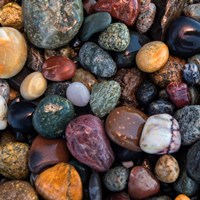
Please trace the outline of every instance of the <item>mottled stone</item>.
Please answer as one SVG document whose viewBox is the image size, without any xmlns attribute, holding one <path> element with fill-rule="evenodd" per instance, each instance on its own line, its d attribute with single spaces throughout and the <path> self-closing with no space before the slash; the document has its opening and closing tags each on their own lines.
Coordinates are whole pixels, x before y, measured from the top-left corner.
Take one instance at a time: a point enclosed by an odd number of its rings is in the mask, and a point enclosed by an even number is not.
<svg viewBox="0 0 200 200">
<path fill-rule="evenodd" d="M 90 105 L 92 110 L 94 114 L 101 118 L 102 117 L 103 117 L 107 114 L 112 110 L 114 109 L 117 104 L 121 94 L 121 88 L 119 84 L 115 81 L 106 81 L 99 83 L 95 84 L 92 88 L 90 100 Z"/>
<path fill-rule="evenodd" d="M 6 101 L 3 96 L 0 95 L 0 130 L 2 130 L 6 129 L 7 125 L 7 115 L 8 109 Z"/>
<path fill-rule="evenodd" d="M 108 53 L 99 47 L 99 46 L 92 42 L 86 42 L 82 47 L 79 52 L 79 56 L 80 62 L 83 67 L 91 72 L 96 75 L 102 77 L 107 78 L 113 76 L 116 72 L 116 64 Z"/>
<path fill-rule="evenodd" d="M 190 86 L 189 88 L 190 102 L 191 105 L 198 105 L 200 101 L 200 95 L 197 87 L 195 86 Z"/>
<path fill-rule="evenodd" d="M 185 16 L 190 17 L 198 21 L 200 21 L 200 3 L 196 3 L 198 4 L 192 4 L 185 7 L 183 11 Z"/>
<path fill-rule="evenodd" d="M 0 79 L 0 96 L 3 96 L 6 101 L 7 102 L 8 102 L 10 91 L 10 87 L 6 80 L 2 79 Z"/>
<path fill-rule="evenodd" d="M 197 54 L 193 56 L 188 59 L 189 64 L 190 63 L 194 63 L 195 64 L 200 68 L 200 54 Z"/>
<path fill-rule="evenodd" d="M 45 1 L 41 2 L 36 0 L 23 0 L 23 11 L 24 23 L 25 31 L 30 41 L 36 46 L 41 48 L 52 49 L 60 47 L 65 45 L 72 40 L 79 30 L 82 24 L 83 20 L 83 8 L 81 0 L 74 0 L 70 1 L 62 0 L 58 0 L 57 2 Z"/>
<path fill-rule="evenodd" d="M 140 13 L 142 13 L 149 9 L 149 8 L 151 1 L 152 0 L 141 0 L 140 2 L 141 4 L 140 9 Z"/>
<path fill-rule="evenodd" d="M 7 130 L 6 130 L 2 132 L 0 136 L 0 146 L 4 146 L 6 144 L 10 142 L 16 142 L 16 139 L 14 135 L 11 131 Z"/>
<path fill-rule="evenodd" d="M 97 200 L 102 200 L 102 189 L 100 177 L 98 173 L 95 172 L 94 171 L 90 177 L 89 183 L 89 187 L 90 199 Z"/>
</svg>

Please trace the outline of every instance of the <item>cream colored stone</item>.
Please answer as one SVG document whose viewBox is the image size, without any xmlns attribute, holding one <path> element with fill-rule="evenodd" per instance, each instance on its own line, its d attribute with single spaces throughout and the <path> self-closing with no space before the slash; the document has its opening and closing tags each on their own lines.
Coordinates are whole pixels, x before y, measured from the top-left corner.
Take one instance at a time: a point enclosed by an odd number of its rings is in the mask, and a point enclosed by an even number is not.
<svg viewBox="0 0 200 200">
<path fill-rule="evenodd" d="M 27 100 L 32 100 L 36 99 L 42 95 L 46 91 L 47 85 L 47 81 L 43 76 L 41 72 L 34 72 L 30 74 L 23 80 L 23 81 L 20 88 L 20 93 L 23 98 Z"/>
<path fill-rule="evenodd" d="M 0 95 L 0 130 L 4 130 L 7 126 L 7 112 L 8 110 L 6 101 L 3 97 L 3 96 Z"/>
</svg>

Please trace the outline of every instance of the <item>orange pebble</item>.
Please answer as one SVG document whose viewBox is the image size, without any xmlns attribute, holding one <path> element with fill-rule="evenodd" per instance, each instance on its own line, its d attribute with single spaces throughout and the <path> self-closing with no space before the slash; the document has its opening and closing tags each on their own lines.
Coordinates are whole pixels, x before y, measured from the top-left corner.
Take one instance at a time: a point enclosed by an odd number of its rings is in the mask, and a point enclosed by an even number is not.
<svg viewBox="0 0 200 200">
<path fill-rule="evenodd" d="M 190 198 L 183 194 L 178 195 L 175 199 L 176 200 L 190 200 Z"/>
</svg>

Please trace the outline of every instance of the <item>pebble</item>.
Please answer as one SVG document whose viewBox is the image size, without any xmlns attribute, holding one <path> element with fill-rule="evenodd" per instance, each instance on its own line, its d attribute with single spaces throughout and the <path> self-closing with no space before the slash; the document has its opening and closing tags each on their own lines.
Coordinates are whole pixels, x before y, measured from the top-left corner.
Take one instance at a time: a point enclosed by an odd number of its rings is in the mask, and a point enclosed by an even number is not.
<svg viewBox="0 0 200 200">
<path fill-rule="evenodd" d="M 8 102 L 10 93 L 10 87 L 6 80 L 2 79 L 0 79 L 0 96 L 3 96 L 6 102 Z"/>
<path fill-rule="evenodd" d="M 122 23 L 113 23 L 104 31 L 100 34 L 98 41 L 99 45 L 103 48 L 107 50 L 118 51 L 124 51 L 128 46 L 130 42 L 130 34 L 128 29 L 126 25 Z"/>
<path fill-rule="evenodd" d="M 25 31 L 31 43 L 38 47 L 48 49 L 53 49 L 61 47 L 70 42 L 78 32 L 82 24 L 83 20 L 83 6 L 81 0 L 75 0 L 71 2 L 63 2 L 62 0 L 58 0 L 56 4 L 48 1 L 39 2 L 36 0 L 28 0 L 23 2 L 23 11 L 24 25 Z"/>
<path fill-rule="evenodd" d="M 193 63 L 197 65 L 199 69 L 200 67 L 200 54 L 197 54 L 193 56 L 188 59 L 188 63 Z"/>
<path fill-rule="evenodd" d="M 180 171 L 178 163 L 174 157 L 170 155 L 164 155 L 160 157 L 157 162 L 154 170 L 157 178 L 161 181 L 165 183 L 172 183 L 176 181 L 179 175 Z"/>
<path fill-rule="evenodd" d="M 110 191 L 117 192 L 122 191 L 126 187 L 128 180 L 129 174 L 129 170 L 122 166 L 118 166 L 118 167 L 113 168 L 109 170 L 108 170 L 104 176 L 103 181 L 106 188 Z"/>
<path fill-rule="evenodd" d="M 86 106 L 89 102 L 90 98 L 90 93 L 86 86 L 83 84 L 79 82 L 75 82 L 71 84 L 70 84 L 66 91 L 66 95 L 68 100 L 71 101 L 72 104 L 76 106 L 82 107 Z"/>
<path fill-rule="evenodd" d="M 130 196 L 125 192 L 119 192 L 121 193 L 116 193 L 112 194 L 109 200 L 130 200 Z"/>
<path fill-rule="evenodd" d="M 151 1 L 152 0 L 141 0 L 140 11 L 140 13 L 144 13 L 147 9 L 148 11 Z"/>
<path fill-rule="evenodd" d="M 64 200 L 69 199 L 78 200 L 82 200 L 83 193 L 82 189 L 83 190 L 80 176 L 79 175 L 75 168 L 71 165 L 63 162 L 61 162 L 50 168 L 41 173 L 36 179 L 35 184 L 36 191 L 45 199 L 55 199 Z"/>
<path fill-rule="evenodd" d="M 0 3 L 0 8 L 1 8 L 8 3 L 12 1 L 13 0 L 1 0 Z"/>
<path fill-rule="evenodd" d="M 11 142 L 6 144 L 5 145 L 0 147 L 0 174 L 10 179 L 25 179 L 29 176 L 28 159 L 29 147 L 28 145 L 24 143 L 15 142 Z"/>
<path fill-rule="evenodd" d="M 79 57 L 81 65 L 86 69 L 91 72 L 95 75 L 105 78 L 108 78 L 112 76 L 116 73 L 116 63 L 115 63 L 110 55 L 96 44 L 92 42 L 86 42 L 81 48 L 79 52 Z"/>
<path fill-rule="evenodd" d="M 140 148 L 145 152 L 151 154 L 158 154 L 173 153 L 179 150 L 179 149 L 181 145 L 181 136 L 179 130 L 179 125 L 176 119 L 171 116 L 172 115 L 166 114 L 158 114 L 152 116 L 148 118 L 144 126 L 140 140 Z"/>
<path fill-rule="evenodd" d="M 190 145 L 196 142 L 200 139 L 200 134 L 199 130 L 200 126 L 199 120 L 200 116 L 200 106 L 198 105 L 193 105 L 191 106 L 185 106 L 185 107 L 180 109 L 174 114 L 174 118 L 178 121 L 180 129 L 181 137 L 181 141 L 182 145 Z"/>
<path fill-rule="evenodd" d="M 198 88 L 195 86 L 191 86 L 189 87 L 190 101 L 191 105 L 198 105 L 200 101 L 200 95 L 198 91 Z"/>
<path fill-rule="evenodd" d="M 192 4 L 185 7 L 183 11 L 185 16 L 192 18 L 198 21 L 200 21 L 200 3 L 195 3 L 197 4 Z"/>
<path fill-rule="evenodd" d="M 64 132 L 66 126 L 74 117 L 74 110 L 73 106 L 68 99 L 62 97 L 57 95 L 48 95 L 40 101 L 36 108 L 32 118 L 34 129 L 42 136 L 48 138 L 56 138 L 61 136 Z"/>
<path fill-rule="evenodd" d="M 176 200 L 190 200 L 190 198 L 183 194 L 178 195 L 175 199 Z"/>
<path fill-rule="evenodd" d="M 10 78 L 14 76 L 20 72 L 24 66 L 27 56 L 27 45 L 25 40 L 21 33 L 15 29 L 10 27 L 0 27 L 0 78 Z"/>
<path fill-rule="evenodd" d="M 146 44 L 139 50 L 136 56 L 136 63 L 138 68 L 142 71 L 149 73 L 155 72 L 162 68 L 167 62 L 169 57 L 169 52 L 168 48 L 166 44 L 160 41 L 154 41 Z"/>
<path fill-rule="evenodd" d="M 119 84 L 115 81 L 111 80 L 112 81 L 104 81 L 100 83 L 95 84 L 92 88 L 90 99 L 90 106 L 92 110 L 92 112 L 100 118 L 105 116 L 106 115 L 115 108 L 117 104 L 121 94 L 121 88 Z"/>
<path fill-rule="evenodd" d="M 112 20 L 112 19 L 111 15 L 107 12 L 99 12 L 90 15 L 86 17 L 85 18 L 82 26 L 80 32 L 80 38 L 82 41 L 86 41 L 95 33 L 97 33 L 103 31 L 111 24 Z"/>
<path fill-rule="evenodd" d="M 16 139 L 14 135 L 11 131 L 7 130 L 6 130 L 1 133 L 0 142 L 0 146 L 2 147 L 6 144 L 10 142 L 16 142 Z"/>
<path fill-rule="evenodd" d="M 7 125 L 7 114 L 8 110 L 7 103 L 3 96 L 0 95 L 0 130 L 2 130 L 6 129 Z"/>
<path fill-rule="evenodd" d="M 99 174 L 95 172 L 93 172 L 90 177 L 89 183 L 89 187 L 90 199 L 95 200 L 102 200 L 102 191 L 101 180 Z"/>
<path fill-rule="evenodd" d="M 8 199 L 6 200 L 39 200 L 39 199 L 36 192 L 32 186 L 31 185 L 31 184 L 25 181 L 19 180 L 11 180 L 13 181 L 8 181 L 0 185 L 0 199 L 4 200 Z"/>
</svg>

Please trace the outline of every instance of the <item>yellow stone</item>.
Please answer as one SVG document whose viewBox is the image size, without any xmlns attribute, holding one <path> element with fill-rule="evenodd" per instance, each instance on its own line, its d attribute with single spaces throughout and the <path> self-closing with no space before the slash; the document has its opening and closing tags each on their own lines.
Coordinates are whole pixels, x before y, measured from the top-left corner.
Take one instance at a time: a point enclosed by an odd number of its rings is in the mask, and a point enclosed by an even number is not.
<svg viewBox="0 0 200 200">
<path fill-rule="evenodd" d="M 20 72 L 24 66 L 26 61 L 27 55 L 27 46 L 26 42 L 24 38 L 20 32 L 13 28 L 7 27 L 0 27 L 0 78 L 10 78 L 14 76 Z"/>
<path fill-rule="evenodd" d="M 183 194 L 178 195 L 175 199 L 176 200 L 190 200 L 190 198 Z"/>
<path fill-rule="evenodd" d="M 146 44 L 139 50 L 136 56 L 136 63 L 138 67 L 140 70 L 145 72 L 150 73 L 157 71 L 163 67 L 167 62 L 169 57 L 169 50 L 166 44 L 160 41 L 154 41 Z"/>
<path fill-rule="evenodd" d="M 23 98 L 27 100 L 32 100 L 36 99 L 41 96 L 43 95 L 46 90 L 47 86 L 47 81 L 43 76 L 41 72 L 34 72 L 30 74 L 23 80 L 23 81 L 20 87 L 20 93 Z"/>
</svg>

